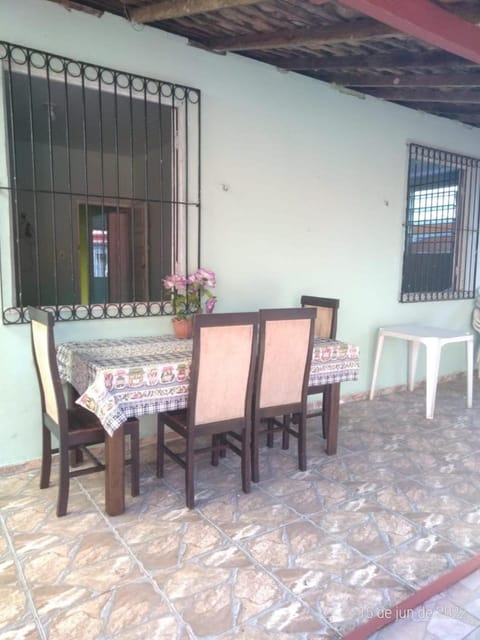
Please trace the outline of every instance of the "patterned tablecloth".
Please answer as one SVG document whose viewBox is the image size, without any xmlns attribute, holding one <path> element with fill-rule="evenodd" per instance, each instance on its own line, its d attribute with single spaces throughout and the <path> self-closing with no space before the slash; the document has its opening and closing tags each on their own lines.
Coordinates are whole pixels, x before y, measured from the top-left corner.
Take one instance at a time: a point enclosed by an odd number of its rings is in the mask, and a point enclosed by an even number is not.
<svg viewBox="0 0 480 640">
<path fill-rule="evenodd" d="M 187 406 L 192 347 L 192 340 L 183 340 L 166 335 L 134 338 L 97 340 L 85 342 L 71 342 L 59 344 L 57 348 L 57 357 L 61 379 L 70 383 L 80 394 L 77 402 L 97 415 L 108 433 L 112 434 L 128 417 L 156 414 L 168 410 L 181 409 Z M 359 371 L 359 348 L 342 342 L 315 338 L 309 383 L 313 385 L 328 384 L 357 380 Z"/>
</svg>

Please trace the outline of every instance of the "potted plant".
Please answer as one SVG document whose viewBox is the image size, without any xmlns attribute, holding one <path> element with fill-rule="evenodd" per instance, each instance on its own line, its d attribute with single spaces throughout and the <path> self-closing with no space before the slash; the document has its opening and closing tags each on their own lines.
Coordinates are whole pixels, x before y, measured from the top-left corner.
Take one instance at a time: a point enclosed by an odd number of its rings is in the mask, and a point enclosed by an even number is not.
<svg viewBox="0 0 480 640">
<path fill-rule="evenodd" d="M 199 268 L 194 273 L 187 276 L 175 274 L 170 275 L 163 279 L 164 288 L 172 295 L 172 305 L 174 316 L 172 319 L 175 335 L 180 338 L 190 338 L 192 334 L 192 315 L 198 313 L 212 313 L 216 303 L 216 298 L 208 287 L 215 287 L 216 281 L 214 272 L 203 268 Z"/>
</svg>

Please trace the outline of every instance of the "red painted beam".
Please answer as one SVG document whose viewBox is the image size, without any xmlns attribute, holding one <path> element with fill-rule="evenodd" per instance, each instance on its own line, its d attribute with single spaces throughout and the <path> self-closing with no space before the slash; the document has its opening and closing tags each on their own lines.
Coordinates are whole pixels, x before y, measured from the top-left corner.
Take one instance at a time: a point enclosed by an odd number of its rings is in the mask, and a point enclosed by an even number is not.
<svg viewBox="0 0 480 640">
<path fill-rule="evenodd" d="M 336 1 L 406 34 L 471 61 L 480 64 L 480 28 L 464 20 L 441 8 L 429 0 L 338 0 Z M 314 5 L 317 0 L 310 0 Z"/>
</svg>

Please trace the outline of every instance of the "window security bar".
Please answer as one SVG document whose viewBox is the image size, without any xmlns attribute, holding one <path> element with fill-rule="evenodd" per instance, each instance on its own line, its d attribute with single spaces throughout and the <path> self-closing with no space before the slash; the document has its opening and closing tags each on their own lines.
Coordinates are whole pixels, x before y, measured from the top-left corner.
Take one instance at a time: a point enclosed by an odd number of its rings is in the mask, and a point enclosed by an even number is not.
<svg viewBox="0 0 480 640">
<path fill-rule="evenodd" d="M 161 279 L 177 270 L 185 273 L 200 265 L 200 90 L 89 64 L 0 41 L 0 107 L 5 114 L 7 153 L 0 174 L 0 205 L 0 254 L 3 320 L 5 324 L 25 323 L 27 305 L 49 307 L 59 320 L 127 317 L 172 314 L 170 298 L 164 292 Z"/>
<path fill-rule="evenodd" d="M 402 282 L 400 301 L 405 302 L 464 299 L 475 298 L 480 204 L 480 160 L 412 143 L 409 147 L 409 162 Z"/>
</svg>

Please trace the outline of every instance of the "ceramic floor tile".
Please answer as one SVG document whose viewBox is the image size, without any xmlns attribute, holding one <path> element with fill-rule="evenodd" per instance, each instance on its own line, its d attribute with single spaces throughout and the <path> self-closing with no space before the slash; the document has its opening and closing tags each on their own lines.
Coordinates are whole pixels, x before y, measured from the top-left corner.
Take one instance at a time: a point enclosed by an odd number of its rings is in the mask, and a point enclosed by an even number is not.
<svg viewBox="0 0 480 640">
<path fill-rule="evenodd" d="M 164 634 L 169 629 L 173 632 L 171 637 L 175 637 L 176 631 L 180 624 L 165 600 L 149 581 L 142 581 L 135 583 L 128 583 L 114 590 L 106 616 L 105 631 L 107 635 L 115 635 L 121 632 L 124 634 L 138 625 L 155 623 L 155 628 L 160 628 Z"/>
<path fill-rule="evenodd" d="M 15 624 L 8 628 L 0 629 L 0 640 L 40 640 L 42 637 L 34 621 L 30 617 L 30 621 L 22 621 L 17 624 Z"/>
<path fill-rule="evenodd" d="M 437 549 L 435 544 L 430 545 L 430 541 L 424 539 L 416 542 L 416 544 L 397 549 L 375 560 L 378 564 L 394 575 L 402 582 L 409 585 L 414 589 L 418 589 L 433 581 L 437 577 L 448 572 L 455 566 L 467 561 L 471 556 L 450 544 Z"/>
<path fill-rule="evenodd" d="M 257 623 L 269 631 L 284 632 L 288 634 L 294 634 L 323 633 L 325 637 L 333 637 L 333 629 L 326 624 L 323 618 L 307 607 L 296 601 L 288 600 L 280 604 L 261 614 L 257 619 Z"/>
<path fill-rule="evenodd" d="M 64 607 L 56 616 L 52 618 L 48 626 L 46 627 L 49 640 L 65 640 L 66 637 L 70 640 L 81 640 L 99 638 L 103 635 L 105 624 L 104 612 L 113 599 L 113 592 L 107 592 L 99 595 L 77 605 L 69 606 Z"/>
<path fill-rule="evenodd" d="M 0 474 L 0 640 L 38 639 L 156 640 L 335 640 L 374 615 L 382 614 L 424 585 L 480 551 L 480 436 L 475 411 L 465 409 L 465 379 L 460 377 L 439 385 L 434 421 L 424 419 L 425 387 L 378 396 L 374 401 L 359 400 L 341 405 L 338 455 L 327 457 L 319 419 L 308 420 L 308 471 L 298 471 L 296 441 L 284 452 L 277 441 L 273 449 L 261 445 L 261 478 L 248 495 L 241 491 L 239 458 L 231 452 L 214 469 L 207 455 L 200 457 L 196 471 L 196 510 L 185 509 L 184 470 L 167 460 L 164 479 L 156 479 L 154 443 L 142 444 L 141 493 L 133 499 L 127 492 L 125 513 L 115 518 L 104 515 L 104 474 L 96 474 L 75 479 L 71 484 L 68 516 L 56 518 L 58 467 L 53 464 L 51 487 L 38 490 L 39 468 Z M 480 569 L 409 614 L 375 633 L 370 640 L 461 640 L 480 640 Z M 474 407 L 480 402 L 479 386 L 476 379 Z"/>
<path fill-rule="evenodd" d="M 28 602 L 27 595 L 20 584 L 10 584 L 8 585 L 0 586 L 0 628 L 5 625 L 9 625 L 16 622 L 27 615 L 28 611 Z"/>
</svg>

